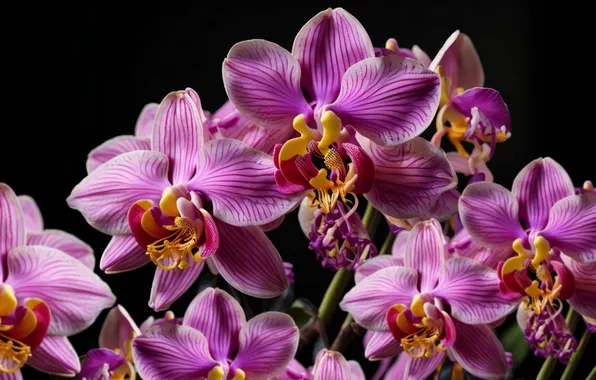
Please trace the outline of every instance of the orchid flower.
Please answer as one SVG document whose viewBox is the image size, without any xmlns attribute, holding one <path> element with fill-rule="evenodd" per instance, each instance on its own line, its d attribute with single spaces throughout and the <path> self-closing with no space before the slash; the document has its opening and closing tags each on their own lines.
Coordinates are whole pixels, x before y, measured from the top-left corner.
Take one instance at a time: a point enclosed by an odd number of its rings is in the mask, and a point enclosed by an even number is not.
<svg viewBox="0 0 596 380">
<path fill-rule="evenodd" d="M 517 254 L 499 265 L 500 289 L 505 297 L 524 301 L 520 305 L 521 312 L 527 320 L 522 322 L 522 326 L 530 326 L 526 330 L 526 338 L 534 350 L 542 356 L 554 356 L 565 362 L 575 350 L 575 340 L 569 332 L 561 313 L 563 300 L 567 300 L 574 309 L 587 318 L 596 318 L 596 284 L 589 278 L 595 276 L 591 264 L 596 262 L 596 194 L 589 192 L 576 196 L 571 180 L 565 170 L 551 158 L 541 158 L 530 162 L 515 178 L 511 192 L 498 184 L 484 182 L 472 184 L 465 189 L 460 200 L 460 214 L 463 226 L 477 243 L 494 250 L 511 249 Z"/>
<path fill-rule="evenodd" d="M 232 379 L 239 380 L 267 379 L 280 373 L 285 369 L 295 355 L 299 339 L 298 329 L 292 319 L 286 314 L 275 312 L 267 312 L 256 316 L 247 322 L 243 311 L 237 301 L 221 289 L 207 288 L 195 297 L 187 309 L 181 325 L 165 322 L 160 326 L 154 327 L 133 340 L 133 358 L 140 376 L 146 380 L 205 378 L 212 380 Z"/>
<path fill-rule="evenodd" d="M 152 150 L 134 151 L 121 154 L 102 164 L 75 187 L 68 199 L 69 206 L 79 210 L 93 227 L 113 237 L 102 258 L 101 268 L 109 268 L 110 272 L 131 270 L 153 260 L 157 267 L 149 303 L 156 311 L 165 309 L 188 289 L 199 275 L 206 259 L 211 259 L 220 274 L 233 286 L 244 293 L 261 298 L 270 298 L 281 294 L 287 286 L 287 279 L 282 261 L 276 249 L 260 228 L 256 226 L 273 222 L 296 206 L 300 198 L 286 196 L 279 193 L 273 178 L 274 166 L 270 156 L 234 139 L 217 139 L 208 141 L 209 133 L 202 121 L 200 101 L 197 94 L 191 89 L 169 93 L 158 107 L 152 133 Z"/>
<path fill-rule="evenodd" d="M 65 376 L 74 376 L 80 369 L 78 357 L 67 337 L 83 330 L 93 323 L 101 311 L 114 303 L 115 298 L 106 284 L 80 261 L 55 248 L 41 245 L 29 245 L 26 224 L 31 229 L 32 213 L 29 207 L 24 214 L 19 200 L 10 187 L 0 183 L 0 379 L 21 379 L 20 368 L 26 363 L 43 372 Z"/>
<path fill-rule="evenodd" d="M 391 38 L 386 41 L 384 48 L 375 48 L 375 56 L 384 56 L 394 54 L 396 54 L 403 58 L 408 58 L 416 60 L 424 67 L 427 68 L 430 66 L 431 60 L 427 53 L 426 53 L 417 45 L 415 45 L 410 49 L 399 47 L 397 40 L 393 38 Z"/>
<path fill-rule="evenodd" d="M 358 362 L 353 360 L 347 361 L 340 352 L 323 349 L 319 351 L 316 357 L 314 366 L 308 370 L 294 358 L 282 373 L 269 380 L 334 380 L 338 379 L 347 380 L 365 380 L 366 378 L 362 369 Z"/>
<path fill-rule="evenodd" d="M 491 329 L 486 324 L 496 321 L 509 314 L 518 305 L 516 301 L 501 298 L 498 289 L 499 278 L 495 270 L 479 264 L 472 259 L 460 257 L 447 259 L 441 227 L 436 220 L 418 222 L 409 233 L 403 259 L 404 266 L 393 265 L 397 258 L 387 257 L 379 270 L 371 270 L 372 274 L 359 279 L 355 287 L 345 295 L 339 307 L 351 314 L 357 323 L 375 332 L 366 348 L 365 357 L 375 360 L 393 356 L 403 351 L 408 355 L 404 378 L 425 378 L 441 363 L 447 354 L 458 362 L 470 373 L 481 378 L 500 378 L 508 371 L 508 364 L 502 347 Z M 383 257 L 378 257 L 363 265 L 358 271 L 370 269 Z"/>
<path fill-rule="evenodd" d="M 493 89 L 482 87 L 484 82 L 484 73 L 477 53 L 469 37 L 456 30 L 447 40 L 431 63 L 428 69 L 437 71 L 441 77 L 441 99 L 436 120 L 437 132 L 431 141 L 439 147 L 442 137 L 446 135 L 449 140 L 455 147 L 460 156 L 468 160 L 468 170 L 462 170 L 463 174 L 475 174 L 478 170 L 487 172 L 486 163 L 494 153 L 496 143 L 505 141 L 511 136 L 511 121 L 508 109 L 499 92 Z M 465 141 L 473 144 L 474 148 L 471 156 L 461 143 Z M 456 156 L 449 156 L 457 161 L 462 161 Z M 456 166 L 463 166 L 459 162 Z"/>
</svg>

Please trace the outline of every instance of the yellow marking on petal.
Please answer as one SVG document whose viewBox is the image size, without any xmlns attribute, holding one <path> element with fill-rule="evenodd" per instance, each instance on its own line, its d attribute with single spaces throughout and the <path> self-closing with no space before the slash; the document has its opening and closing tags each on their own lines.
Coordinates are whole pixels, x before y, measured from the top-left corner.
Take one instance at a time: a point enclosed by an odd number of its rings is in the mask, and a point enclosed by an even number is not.
<svg viewBox="0 0 596 380">
<path fill-rule="evenodd" d="M 463 87 L 458 87 L 456 90 L 457 95 L 463 94 L 462 93 L 466 90 Z"/>
<path fill-rule="evenodd" d="M 224 375 L 224 371 L 222 367 L 220 366 L 216 366 L 212 368 L 212 369 L 208 374 L 207 380 L 222 380 Z"/>
<path fill-rule="evenodd" d="M 300 137 L 298 137 L 288 140 L 282 147 L 279 154 L 279 161 L 285 161 L 297 155 L 300 156 L 304 156 L 307 152 L 307 147 L 310 141 L 312 141 L 315 137 L 315 131 L 306 125 L 305 116 L 301 113 L 293 119 L 293 126 L 296 131 L 300 133 Z"/>
<path fill-rule="evenodd" d="M 13 313 L 17 306 L 17 300 L 15 296 L 13 288 L 7 284 L 0 284 L 0 317 L 8 316 Z"/>
<path fill-rule="evenodd" d="M 446 104 L 450 101 L 450 97 L 449 95 L 451 87 L 451 79 L 446 76 L 441 66 L 438 66 L 436 69 L 437 74 L 439 74 L 441 82 L 441 88 L 439 108 Z"/>
<path fill-rule="evenodd" d="M 28 307 L 25 315 L 19 323 L 13 326 L 13 328 L 9 331 L 11 339 L 19 340 L 24 338 L 31 334 L 35 329 L 37 325 L 37 318 L 34 312 Z"/>
<path fill-rule="evenodd" d="M 417 294 L 413 299 L 410 308 L 413 314 L 421 318 L 426 316 L 426 314 L 424 310 L 424 301 L 420 294 Z"/>
<path fill-rule="evenodd" d="M 396 319 L 396 323 L 399 329 L 404 332 L 410 334 L 415 333 L 419 329 L 411 323 L 407 318 L 404 313 L 400 313 Z"/>
<path fill-rule="evenodd" d="M 177 201 L 178 197 L 174 189 L 168 187 L 164 192 L 160 201 L 160 209 L 167 215 L 171 217 L 175 217 L 180 216 L 177 206 Z"/>
<path fill-rule="evenodd" d="M 527 293 L 530 297 L 537 298 L 543 295 L 544 293 L 540 288 L 537 280 L 534 280 L 530 286 L 525 289 L 526 295 Z"/>
<path fill-rule="evenodd" d="M 590 181 L 585 181 L 583 185 L 583 189 L 587 191 L 594 191 L 594 187 L 592 182 Z"/>
<path fill-rule="evenodd" d="M 391 38 L 386 41 L 385 47 L 388 51 L 389 50 L 396 52 L 398 51 L 398 47 L 396 43 L 395 39 Z"/>
<path fill-rule="evenodd" d="M 151 236 L 157 239 L 163 236 L 163 227 L 156 222 L 150 210 L 146 210 L 141 219 L 141 226 L 144 231 Z"/>
<path fill-rule="evenodd" d="M 323 155 L 327 155 L 330 150 L 329 146 L 337 141 L 340 135 L 342 128 L 342 124 L 340 119 L 334 112 L 330 111 L 325 111 L 321 118 L 321 123 L 323 127 L 324 131 L 323 136 L 318 145 L 319 149 Z"/>
<path fill-rule="evenodd" d="M 536 250 L 535 256 L 533 260 L 532 259 L 532 264 L 537 271 L 540 267 L 540 264 L 547 259 L 550 249 L 550 245 L 545 238 L 541 236 L 537 236 L 534 240 L 534 246 Z"/>
<path fill-rule="evenodd" d="M 316 177 L 313 178 L 309 180 L 310 185 L 317 189 L 322 189 L 333 188 L 334 184 L 329 180 L 327 178 L 327 170 L 325 169 L 320 169 Z"/>
<path fill-rule="evenodd" d="M 175 317 L 175 315 L 173 311 L 169 311 L 169 310 L 165 313 L 164 318 L 166 321 L 170 321 L 174 319 Z"/>
<path fill-rule="evenodd" d="M 231 380 L 245 380 L 246 376 L 244 371 L 240 369 L 237 369 L 234 378 Z"/>
<path fill-rule="evenodd" d="M 522 270 L 524 267 L 524 263 L 528 256 L 528 252 L 523 246 L 521 239 L 517 238 L 512 244 L 512 248 L 518 255 L 518 256 L 510 258 L 506 260 L 502 268 L 502 274 L 508 274 L 518 270 Z"/>
</svg>

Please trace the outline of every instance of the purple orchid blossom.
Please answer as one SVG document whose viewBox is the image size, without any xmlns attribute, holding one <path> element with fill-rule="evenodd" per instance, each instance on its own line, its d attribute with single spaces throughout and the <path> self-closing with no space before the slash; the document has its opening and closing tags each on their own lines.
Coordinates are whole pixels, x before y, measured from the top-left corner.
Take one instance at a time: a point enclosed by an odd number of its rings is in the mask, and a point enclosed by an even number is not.
<svg viewBox="0 0 596 380">
<path fill-rule="evenodd" d="M 307 369 L 294 358 L 282 373 L 269 380 L 334 380 L 338 379 L 347 380 L 365 380 L 366 378 L 362 369 L 358 362 L 353 360 L 347 361 L 341 353 L 325 349 L 321 349 L 316 357 L 313 368 Z"/>
<path fill-rule="evenodd" d="M 115 299 L 108 286 L 83 263 L 58 249 L 28 240 L 31 235 L 42 229 L 41 219 L 34 203 L 28 198 L 17 198 L 11 188 L 4 184 L 0 184 L 0 357 L 0 379 L 22 379 L 19 369 L 26 363 L 43 372 L 65 376 L 74 376 L 80 369 L 78 356 L 67 337 L 83 330 L 92 324 L 103 309 L 111 306 Z M 21 209 L 21 204 L 25 205 L 25 212 Z M 45 239 L 44 244 L 50 244 Z"/>
<path fill-rule="evenodd" d="M 164 310 L 188 289 L 199 275 L 206 259 L 211 260 L 219 273 L 233 286 L 244 293 L 261 298 L 270 298 L 281 294 L 287 286 L 287 279 L 282 261 L 277 250 L 258 226 L 273 222 L 295 207 L 300 198 L 286 196 L 279 193 L 273 177 L 274 167 L 271 157 L 236 140 L 226 138 L 209 140 L 209 132 L 204 124 L 198 95 L 191 89 L 168 94 L 158 108 L 152 132 L 152 150 L 134 151 L 121 154 L 102 164 L 74 188 L 68 202 L 71 207 L 79 210 L 93 227 L 113 237 L 102 258 L 100 267 L 110 272 L 132 270 L 152 261 L 157 265 L 149 304 L 156 310 Z"/>
<path fill-rule="evenodd" d="M 477 243 L 494 250 L 513 250 L 517 255 L 499 264 L 498 270 L 501 281 L 499 286 L 503 296 L 521 301 L 522 312 L 531 328 L 526 330 L 526 337 L 535 351 L 542 356 L 554 356 L 565 363 L 574 351 L 575 342 L 562 318 L 555 320 L 562 310 L 562 301 L 567 300 L 579 313 L 588 318 L 596 318 L 596 283 L 585 280 L 586 276 L 580 266 L 596 262 L 596 194 L 589 192 L 576 196 L 572 182 L 565 170 L 551 158 L 541 158 L 530 162 L 515 178 L 511 192 L 497 184 L 484 182 L 472 184 L 466 188 L 460 200 L 460 214 L 463 226 Z"/>
<path fill-rule="evenodd" d="M 280 373 L 286 368 L 296 353 L 299 339 L 298 329 L 292 319 L 286 314 L 275 312 L 267 312 L 256 316 L 247 322 L 243 311 L 237 301 L 224 291 L 208 287 L 193 300 L 187 309 L 181 325 L 166 322 L 161 325 L 150 329 L 133 340 L 133 356 L 138 372 L 143 379 L 154 380 L 166 378 L 176 380 L 195 378 L 250 380 L 267 379 Z"/>
<path fill-rule="evenodd" d="M 442 84 L 441 99 L 436 120 L 437 132 L 431 141 L 439 147 L 442 137 L 446 135 L 461 157 L 452 154 L 454 167 L 462 167 L 461 173 L 468 174 L 474 174 L 479 171 L 487 172 L 486 162 L 491 158 L 494 153 L 496 143 L 505 141 L 511 136 L 511 118 L 507 107 L 498 91 L 482 87 L 484 83 L 484 74 L 479 57 L 469 37 L 457 30 L 447 40 L 431 63 L 428 69 L 437 71 L 441 76 Z M 474 147 L 472 154 L 468 153 L 462 144 L 464 141 L 472 143 Z M 467 169 L 463 159 L 467 160 Z"/>
<path fill-rule="evenodd" d="M 365 357 L 377 360 L 393 356 L 403 351 L 408 355 L 404 378 L 426 378 L 443 360 L 447 353 L 473 375 L 483 378 L 500 378 L 508 371 L 508 364 L 502 346 L 487 324 L 498 320 L 510 313 L 517 306 L 517 301 L 504 299 L 499 294 L 497 272 L 468 258 L 447 258 L 441 227 L 436 220 L 419 222 L 409 233 L 403 259 L 380 256 L 363 265 L 357 272 L 357 284 L 345 296 L 339 307 L 351 314 L 360 325 L 375 332 L 366 348 Z M 358 273 L 367 270 L 373 273 L 363 278 Z M 397 260 L 403 260 L 403 267 Z"/>
</svg>

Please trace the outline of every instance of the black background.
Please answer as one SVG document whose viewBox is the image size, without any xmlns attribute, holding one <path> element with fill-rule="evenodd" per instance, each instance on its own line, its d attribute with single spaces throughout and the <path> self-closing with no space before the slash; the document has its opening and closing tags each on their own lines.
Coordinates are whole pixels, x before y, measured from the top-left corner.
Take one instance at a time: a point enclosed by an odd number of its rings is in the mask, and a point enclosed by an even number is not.
<svg viewBox="0 0 596 380">
<path fill-rule="evenodd" d="M 132 133 L 139 111 L 147 102 L 159 102 L 169 91 L 191 87 L 199 93 L 204 108 L 214 112 L 226 99 L 221 78 L 221 63 L 232 44 L 245 39 L 264 38 L 291 49 L 293 38 L 303 24 L 326 6 L 342 6 L 359 19 L 377 46 L 382 46 L 387 38 L 395 37 L 403 48 L 418 43 L 432 58 L 451 33 L 458 28 L 471 37 L 480 55 L 486 75 L 486 86 L 498 89 L 509 106 L 513 122 L 513 138 L 497 147 L 497 153 L 490 165 L 497 182 L 509 187 L 518 171 L 535 157 L 551 156 L 566 168 L 577 186 L 587 179 L 595 180 L 593 149 L 593 65 L 589 57 L 593 44 L 589 12 L 569 2 L 550 9 L 543 3 L 521 2 L 454 2 L 396 1 L 389 3 L 360 2 L 356 4 L 338 2 L 315 5 L 299 2 L 270 5 L 247 3 L 239 7 L 223 1 L 202 5 L 198 2 L 170 2 L 127 4 L 107 1 L 49 5 L 22 4 L 22 9 L 4 11 L 4 91 L 9 100 L 3 104 L 2 139 L 0 181 L 8 183 L 19 194 L 29 194 L 36 199 L 44 215 L 46 227 L 66 230 L 85 240 L 95 249 L 97 262 L 109 239 L 86 224 L 78 212 L 68 208 L 65 201 L 71 190 L 85 175 L 85 158 L 90 150 L 113 136 Z M 318 304 L 333 274 L 321 268 L 291 214 L 283 226 L 269 234 L 285 260 L 295 264 L 296 293 Z M 154 266 L 149 265 L 133 272 L 103 276 L 119 299 L 139 324 L 153 312 L 147 305 Z M 71 339 L 80 354 L 95 347 L 105 311 L 90 329 Z M 541 359 L 530 358 L 516 374 L 516 378 L 533 378 L 541 365 Z M 377 365 L 364 362 L 360 343 L 355 340 L 345 357 L 362 361 L 369 374 Z M 180 316 L 194 295 L 192 289 L 171 307 Z M 576 377 L 582 380 L 591 369 L 593 354 L 587 353 Z M 35 371 L 25 370 L 26 378 L 46 378 Z M 558 366 L 553 378 L 560 376 L 563 366 Z M 333 337 L 339 326 L 333 325 L 329 331 Z M 343 319 L 343 312 L 336 315 L 338 325 Z M 594 338 L 588 350 L 595 350 L 596 343 Z M 308 361 L 309 353 L 303 353 L 302 358 Z"/>
</svg>

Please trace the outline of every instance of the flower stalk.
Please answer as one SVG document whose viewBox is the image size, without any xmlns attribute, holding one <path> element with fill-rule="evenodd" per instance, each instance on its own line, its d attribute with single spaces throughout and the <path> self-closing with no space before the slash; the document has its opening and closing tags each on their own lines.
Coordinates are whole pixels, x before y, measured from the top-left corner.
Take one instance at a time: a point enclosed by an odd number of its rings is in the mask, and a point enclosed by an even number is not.
<svg viewBox="0 0 596 380">
<path fill-rule="evenodd" d="M 576 368 L 580 361 L 589 341 L 591 335 L 590 331 L 586 328 L 579 343 L 576 351 L 571 358 L 560 380 L 567 380 L 571 379 L 574 373 Z"/>
</svg>

